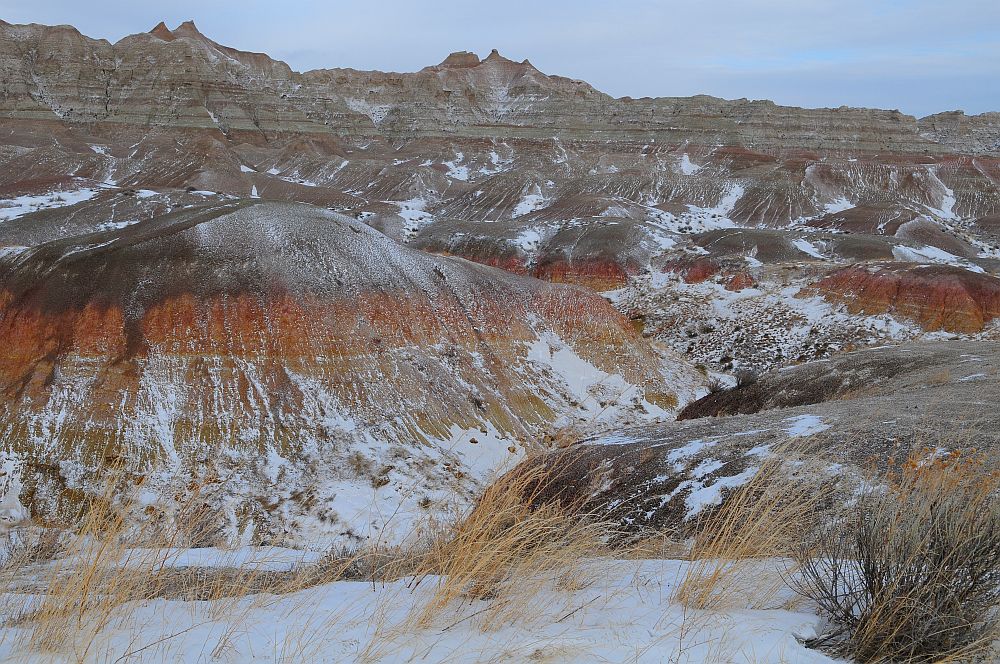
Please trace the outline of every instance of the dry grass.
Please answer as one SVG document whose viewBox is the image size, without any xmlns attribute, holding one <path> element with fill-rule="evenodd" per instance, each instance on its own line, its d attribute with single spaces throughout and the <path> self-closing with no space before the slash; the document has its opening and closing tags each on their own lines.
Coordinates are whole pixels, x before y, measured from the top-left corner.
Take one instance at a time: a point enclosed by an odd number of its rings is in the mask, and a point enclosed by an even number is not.
<svg viewBox="0 0 1000 664">
<path fill-rule="evenodd" d="M 40 528 L 30 527 L 19 529 L 8 535 L 0 550 L 0 582 L 24 567 L 53 560 L 63 551 L 65 544 L 62 531 L 52 528 Z"/>
<path fill-rule="evenodd" d="M 748 483 L 732 492 L 720 508 L 699 523 L 690 555 L 691 563 L 675 591 L 673 599 L 687 607 L 699 609 L 748 608 L 767 608 L 785 583 L 779 574 L 766 579 L 757 573 L 763 559 L 789 556 L 796 551 L 804 532 L 809 531 L 820 509 L 825 492 L 820 490 L 821 479 L 795 463 L 795 453 L 789 451 L 778 453 L 764 462 Z"/>
<path fill-rule="evenodd" d="M 953 382 L 953 376 L 950 368 L 944 368 L 927 377 L 927 385 L 932 386 L 939 386 L 948 384 Z"/>
<path fill-rule="evenodd" d="M 623 558 L 631 560 L 676 560 L 689 559 L 692 552 L 692 543 L 681 536 L 678 530 L 668 530 L 644 536 L 630 544 L 621 552 Z"/>
<path fill-rule="evenodd" d="M 555 428 L 543 436 L 543 442 L 546 447 L 553 449 L 565 449 L 578 444 L 588 436 L 588 423 L 584 422 L 574 422 Z"/>
<path fill-rule="evenodd" d="M 560 587 L 571 588 L 582 583 L 581 561 L 604 554 L 608 526 L 578 514 L 572 507 L 552 501 L 539 504 L 551 478 L 551 466 L 527 464 L 505 475 L 488 487 L 476 505 L 453 525 L 432 541 L 417 572 L 414 587 L 434 576 L 434 593 L 414 617 L 417 625 L 424 626 L 432 622 L 449 607 L 483 600 L 488 601 L 477 621 L 483 629 L 492 629 L 504 623 L 539 612 L 544 599 L 537 594 L 546 585 L 543 581 L 555 581 Z"/>
<path fill-rule="evenodd" d="M 841 523 L 821 531 L 816 541 L 800 552 L 801 572 L 796 589 L 817 603 L 836 627 L 816 644 L 830 644 L 864 662 L 900 661 L 923 662 L 970 659 L 990 649 L 1000 630 L 1000 475 L 987 469 L 982 457 L 944 456 L 924 451 L 871 484 Z"/>
<path fill-rule="evenodd" d="M 83 506 L 76 531 L 59 536 L 55 531 L 45 531 L 17 546 L 1 569 L 5 591 L 15 590 L 17 574 L 36 562 L 46 562 L 37 568 L 37 601 L 17 600 L 19 593 L 11 593 L 3 609 L 5 623 L 17 627 L 18 648 L 43 655 L 67 655 L 79 662 L 95 656 L 99 634 L 108 629 L 128 629 L 138 606 L 153 599 L 162 598 L 209 602 L 212 619 L 224 619 L 232 626 L 212 651 L 222 651 L 249 613 L 274 597 L 268 593 L 287 593 L 346 576 L 349 570 L 361 568 L 356 556 L 350 558 L 343 553 L 293 572 L 272 572 L 259 565 L 241 565 L 237 559 L 228 564 L 223 553 L 219 568 L 181 568 L 171 564 L 183 551 L 206 538 L 215 528 L 213 517 L 199 504 L 197 488 L 170 522 L 140 527 L 131 522 L 131 500 L 140 488 L 118 472 L 110 477 L 102 494 L 92 498 Z"/>
<path fill-rule="evenodd" d="M 205 539 L 214 527 L 212 515 L 200 508 L 197 493 L 172 521 L 145 529 L 129 523 L 129 496 L 139 488 L 118 478 L 87 504 L 73 537 L 60 539 L 50 534 L 20 543 L 9 559 L 23 565 L 48 560 L 39 599 L 8 621 L 23 652 L 67 655 L 78 662 L 99 656 L 104 632 L 142 629 L 133 616 L 142 603 L 157 597 L 204 601 L 207 618 L 228 624 L 226 632 L 204 652 L 221 658 L 250 626 L 255 612 L 287 594 L 345 578 L 375 584 L 404 578 L 415 596 L 388 598 L 414 605 L 401 621 L 394 605 L 379 606 L 367 616 L 373 636 L 360 655 L 362 661 L 388 656 L 418 630 L 446 631 L 471 623 L 484 632 L 541 621 L 556 622 L 580 609 L 566 606 L 574 591 L 595 582 L 593 562 L 601 565 L 615 534 L 609 525 L 581 512 L 580 504 L 559 504 L 552 471 L 560 464 L 527 462 L 490 485 L 474 506 L 447 523 L 434 523 L 404 545 L 333 549 L 322 561 L 286 572 L 271 572 L 237 563 L 215 569 L 180 569 L 170 562 L 177 552 Z M 832 542 L 869 542 L 868 558 L 890 565 L 880 571 L 882 599 L 872 602 L 850 628 L 851 652 L 868 662 L 900 653 L 884 644 L 911 643 L 918 626 L 925 638 L 942 639 L 955 622 L 940 621 L 941 615 L 979 621 L 973 638 L 953 638 L 945 656 L 976 651 L 994 631 L 985 622 L 1000 596 L 1000 509 L 995 501 L 1000 479 L 965 461 L 950 457 L 925 463 L 912 460 L 893 473 L 888 491 L 863 498 L 851 539 Z M 802 459 L 809 456 L 803 447 L 774 451 L 746 485 L 730 492 L 721 506 L 698 524 L 692 541 L 683 541 L 679 532 L 656 534 L 631 547 L 624 557 L 647 558 L 689 557 L 690 561 L 671 598 L 696 617 L 682 620 L 675 635 L 678 651 L 702 646 L 700 616 L 717 610 L 771 608 L 788 579 L 764 563 L 766 559 L 796 557 L 804 566 L 796 578 L 812 578 L 813 590 L 839 588 L 859 559 L 858 548 L 838 549 L 833 568 L 822 546 L 806 549 L 801 545 L 827 507 L 831 477 Z M 308 661 L 322 651 L 324 635 L 336 629 L 340 615 L 328 616 L 305 604 L 280 651 L 282 660 Z M 913 594 L 916 571 L 926 570 L 929 550 L 948 562 L 940 570 Z M 975 593 L 991 579 L 994 584 L 985 596 Z M 974 559 L 983 563 L 973 567 L 954 563 Z M 864 575 L 869 595 L 880 598 Z M 858 644 L 877 644 L 877 649 L 863 650 Z M 911 585 L 892 585 L 899 576 Z M 838 609 L 858 612 L 859 604 Z M 955 552 L 940 543 L 957 543 Z M 821 573 L 835 572 L 834 583 Z M 939 609 L 947 599 L 948 613 Z"/>
<path fill-rule="evenodd" d="M 141 633 L 141 606 L 157 598 L 204 602 L 206 619 L 227 623 L 227 629 L 216 644 L 206 644 L 206 652 L 218 657 L 225 653 L 247 628 L 255 612 L 291 593 L 345 578 L 374 584 L 412 576 L 408 589 L 420 588 L 429 598 L 417 602 L 404 625 L 384 623 L 379 629 L 385 637 L 372 639 L 372 648 L 390 647 L 400 629 L 421 628 L 439 619 L 453 622 L 452 609 L 489 631 L 509 622 L 544 616 L 550 603 L 567 594 L 543 593 L 542 588 L 575 589 L 589 582 L 581 563 L 604 552 L 603 536 L 609 531 L 604 525 L 582 517 L 569 506 L 541 502 L 550 481 L 551 466 L 527 464 L 504 476 L 488 487 L 476 505 L 449 523 L 432 524 L 404 545 L 333 549 L 318 563 L 299 566 L 290 572 L 272 571 L 223 557 L 212 568 L 176 566 L 174 559 L 195 543 L 205 542 L 215 528 L 213 515 L 205 513 L 195 487 L 190 501 L 171 519 L 147 526 L 136 526 L 129 516 L 135 513 L 132 497 L 142 488 L 120 476 L 110 478 L 103 493 L 84 504 L 75 533 L 66 533 L 59 545 L 50 537 L 20 545 L 9 567 L 35 576 L 37 601 L 25 601 L 6 612 L 5 621 L 19 650 L 84 662 L 100 655 L 107 633 Z M 290 638 L 283 656 L 316 648 L 319 641 L 304 629 Z M 46 563 L 28 571 L 23 565 L 43 559 Z M 27 597 L 14 591 L 8 597 Z M 323 618 L 324 629 L 334 628 Z M 313 615 L 305 605 L 303 615 Z M 377 625 L 379 615 L 369 617 Z"/>
</svg>

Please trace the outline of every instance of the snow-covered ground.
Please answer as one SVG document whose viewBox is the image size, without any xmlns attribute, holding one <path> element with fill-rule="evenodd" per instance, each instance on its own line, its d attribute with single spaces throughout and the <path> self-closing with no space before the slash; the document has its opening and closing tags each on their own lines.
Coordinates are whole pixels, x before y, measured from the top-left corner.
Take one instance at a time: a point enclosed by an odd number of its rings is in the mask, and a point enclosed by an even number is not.
<svg viewBox="0 0 1000 664">
<path fill-rule="evenodd" d="M 96 188 L 85 187 L 80 189 L 63 191 L 54 191 L 46 194 L 36 195 L 24 195 L 13 198 L 0 200 L 0 222 L 7 221 L 40 210 L 68 206 L 89 200 L 99 193 L 100 189 Z"/>
<path fill-rule="evenodd" d="M 417 624 L 416 615 L 429 600 L 438 578 L 425 578 L 418 584 L 410 577 L 386 583 L 336 581 L 285 595 L 255 595 L 241 598 L 199 602 L 159 599 L 119 607 L 82 656 L 53 656 L 52 662 L 426 662 L 624 662 L 675 663 L 818 664 L 838 661 L 803 646 L 800 639 L 814 637 L 822 621 L 786 588 L 764 602 L 752 597 L 752 587 L 768 579 L 780 579 L 788 564 L 778 559 L 750 567 L 746 587 L 750 595 L 735 593 L 731 607 L 711 611 L 688 609 L 671 599 L 690 564 L 674 560 L 586 560 L 570 578 L 524 579 L 524 594 L 484 600 L 472 599 L 450 605 L 428 622 Z M 0 661 L 37 662 L 40 654 L 23 648 L 27 625 L 0 628 Z M 494 610 L 519 606 L 499 621 Z"/>
</svg>

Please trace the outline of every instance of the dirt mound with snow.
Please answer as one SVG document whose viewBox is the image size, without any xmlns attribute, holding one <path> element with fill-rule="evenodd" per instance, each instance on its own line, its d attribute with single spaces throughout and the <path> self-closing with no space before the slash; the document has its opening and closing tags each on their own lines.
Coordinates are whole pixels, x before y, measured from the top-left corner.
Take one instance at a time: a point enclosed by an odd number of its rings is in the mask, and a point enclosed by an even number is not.
<svg viewBox="0 0 1000 664">
<path fill-rule="evenodd" d="M 249 527 L 259 534 L 364 537 L 385 527 L 390 514 L 402 522 L 453 496 L 469 496 L 493 467 L 516 460 L 525 447 L 556 427 L 581 422 L 584 427 L 672 418 L 678 403 L 691 397 L 700 378 L 678 357 L 653 349 L 612 306 L 589 290 L 543 282 L 455 258 L 435 257 L 404 246 L 356 220 L 311 206 L 244 201 L 189 208 L 126 227 L 47 242 L 0 260 L 0 336 L 9 341 L 0 353 L 0 445 L 22 465 L 23 499 L 39 518 L 59 518 L 98 480 L 100 468 L 121 464 L 146 481 L 154 511 L 164 508 L 183 486 L 198 485 L 231 536 Z"/>
</svg>

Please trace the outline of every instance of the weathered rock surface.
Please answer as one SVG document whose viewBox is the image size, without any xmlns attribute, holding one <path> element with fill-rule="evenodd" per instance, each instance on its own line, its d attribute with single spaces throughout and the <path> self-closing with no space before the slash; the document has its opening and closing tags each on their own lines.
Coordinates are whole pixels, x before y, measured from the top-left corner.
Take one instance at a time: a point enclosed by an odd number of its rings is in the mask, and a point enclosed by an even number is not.
<svg viewBox="0 0 1000 664">
<path fill-rule="evenodd" d="M 0 25 L 0 193 L 20 211 L 0 211 L 0 245 L 14 247 L 150 218 L 182 205 L 248 197 L 309 203 L 349 214 L 405 243 L 553 281 L 577 283 L 601 290 L 617 288 L 650 271 L 657 256 L 696 282 L 717 274 L 736 292 L 755 284 L 767 290 L 770 281 L 717 258 L 746 256 L 770 264 L 817 259 L 789 243 L 802 238 L 787 231 L 817 229 L 840 236 L 829 240 L 834 261 L 897 260 L 895 246 L 918 250 L 930 246 L 980 265 L 1000 255 L 1000 242 L 972 220 L 988 220 L 1000 212 L 997 114 L 944 113 L 919 120 L 896 112 L 864 109 L 796 109 L 765 102 L 709 98 L 614 99 L 579 81 L 542 73 L 530 63 L 460 52 L 415 73 L 391 73 L 334 69 L 298 73 L 265 55 L 220 46 L 188 22 L 172 30 L 163 25 L 113 44 L 87 38 L 71 27 Z M 74 206 L 56 201 L 88 188 L 100 193 Z M 692 269 L 686 250 L 713 254 Z M 51 218 L 58 208 L 66 215 L 64 223 Z M 726 228 L 754 227 L 740 234 Z"/>
<path fill-rule="evenodd" d="M 996 152 L 1000 127 L 995 113 L 969 118 L 959 113 L 934 115 L 920 122 L 899 112 L 849 108 L 808 110 L 778 106 L 768 101 L 728 101 L 709 97 L 644 99 L 613 99 L 581 81 L 543 74 L 527 61 L 517 63 L 494 52 L 481 61 L 473 54 L 456 52 L 439 64 L 411 74 L 332 69 L 299 73 L 263 54 L 246 52 L 222 46 L 200 33 L 192 21 L 171 30 L 161 23 L 148 33 L 129 36 L 115 44 L 87 38 L 71 27 L 0 24 L 0 64 L 5 80 L 3 114 L 14 119 L 125 123 L 269 134 L 284 132 L 365 133 L 375 135 L 444 134 L 474 137 L 494 135 L 503 126 L 503 139 L 536 138 L 634 139 L 749 146 L 755 149 L 854 150 L 861 153 Z M 728 158 L 746 169 L 762 161 L 749 151 L 732 151 Z"/>
<path fill-rule="evenodd" d="M 401 504 L 411 517 L 455 489 L 468 494 L 490 466 L 563 424 L 588 431 L 671 417 L 714 372 L 763 371 L 860 347 L 957 333 L 987 341 L 1000 337 L 995 323 L 1000 251 L 1000 123 L 996 114 L 943 113 L 919 120 L 892 110 L 790 108 L 767 102 L 710 98 L 613 99 L 581 81 L 543 73 L 526 61 L 459 52 L 415 73 L 390 73 L 337 69 L 297 72 L 266 55 L 231 49 L 204 36 L 191 22 L 106 43 L 67 26 L 0 26 L 0 330 L 10 342 L 0 354 L 0 444 L 28 464 L 27 500 L 47 518 L 78 498 L 100 465 L 136 462 L 160 496 L 175 490 L 182 476 L 206 487 L 230 535 L 248 527 L 275 541 L 313 530 L 359 537 L 385 529 Z M 770 395 L 746 400 L 768 408 Z"/>
<path fill-rule="evenodd" d="M 605 287 L 619 284 L 648 264 L 648 249 L 636 250 L 636 235 L 665 247 L 678 236 L 732 224 L 777 227 L 798 224 L 871 235 L 895 234 L 899 225 L 923 215 L 942 223 L 1000 213 L 997 114 L 969 117 L 952 112 L 918 120 L 891 110 L 782 108 L 769 102 L 709 98 L 612 99 L 583 82 L 542 73 L 528 62 L 461 52 L 413 74 L 330 69 L 299 73 L 263 54 L 240 51 L 215 43 L 188 21 L 172 31 L 162 24 L 114 44 L 87 38 L 71 27 L 0 24 L 0 131 L 8 132 L 0 156 L 0 190 L 13 196 L 96 185 L 157 191 L 191 189 L 225 195 L 305 202 L 348 212 L 405 241 L 548 278 Z M 627 221 L 638 227 L 624 243 L 604 226 Z M 437 222 L 468 223 L 462 238 L 452 238 Z M 597 257 L 591 245 L 606 245 Z"/>
</svg>

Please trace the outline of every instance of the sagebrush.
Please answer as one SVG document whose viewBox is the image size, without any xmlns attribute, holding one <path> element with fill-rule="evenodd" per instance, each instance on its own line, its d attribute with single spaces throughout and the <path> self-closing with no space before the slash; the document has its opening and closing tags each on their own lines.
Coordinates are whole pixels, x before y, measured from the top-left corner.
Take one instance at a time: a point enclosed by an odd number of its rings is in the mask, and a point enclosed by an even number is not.
<svg viewBox="0 0 1000 664">
<path fill-rule="evenodd" d="M 864 490 L 845 518 L 821 529 L 814 540 L 801 548 L 797 556 L 801 569 L 795 584 L 799 591 L 817 603 L 834 627 L 815 644 L 831 644 L 860 661 L 931 661 L 968 656 L 989 648 L 997 634 L 1000 587 L 1000 475 L 987 469 L 984 457 L 954 453 L 946 456 L 920 453 Z"/>
</svg>

